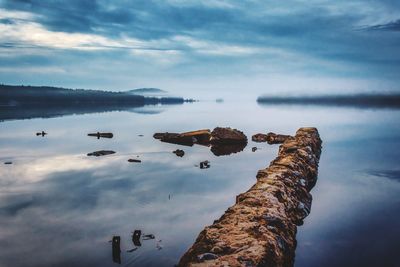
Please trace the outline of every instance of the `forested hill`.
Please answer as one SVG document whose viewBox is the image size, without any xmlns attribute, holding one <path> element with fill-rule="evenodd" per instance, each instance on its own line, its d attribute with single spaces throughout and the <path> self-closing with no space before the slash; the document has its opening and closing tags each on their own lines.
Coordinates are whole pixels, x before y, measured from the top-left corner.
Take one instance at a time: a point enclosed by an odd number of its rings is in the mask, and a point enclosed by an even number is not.
<svg viewBox="0 0 400 267">
<path fill-rule="evenodd" d="M 177 104 L 185 102 L 183 98 L 175 97 L 163 97 L 159 98 L 155 97 L 147 97 L 126 92 L 116 92 L 96 90 L 76 89 L 69 89 L 56 87 L 40 86 L 24 86 L 4 85 L 0 84 L 0 105 L 5 106 L 40 106 L 44 105 L 49 106 L 53 105 L 62 106 L 96 105 L 129 105 L 164 104 Z"/>
</svg>

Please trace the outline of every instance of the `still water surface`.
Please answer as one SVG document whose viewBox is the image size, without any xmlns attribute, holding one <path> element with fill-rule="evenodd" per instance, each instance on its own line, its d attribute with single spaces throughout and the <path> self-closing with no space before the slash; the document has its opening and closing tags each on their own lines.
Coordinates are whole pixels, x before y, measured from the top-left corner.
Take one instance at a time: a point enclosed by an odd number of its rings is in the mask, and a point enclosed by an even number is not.
<svg viewBox="0 0 400 267">
<path fill-rule="evenodd" d="M 148 112 L 138 113 L 126 111 L 99 113 L 42 119 L 19 120 L 0 122 L 0 248 L 0 266 L 174 266 L 204 227 L 210 224 L 234 203 L 236 195 L 247 190 L 254 183 L 257 170 L 267 167 L 277 153 L 278 145 L 250 143 L 242 152 L 220 157 L 213 155 L 207 147 L 199 146 L 187 147 L 159 142 L 151 137 L 156 132 L 177 132 L 225 126 L 241 129 L 250 137 L 254 133 L 271 131 L 284 134 L 293 134 L 301 126 L 318 126 L 323 143 L 318 182 L 312 191 L 313 199 L 312 210 L 304 225 L 298 228 L 298 247 L 296 253 L 296 267 L 343 266 L 400 266 L 397 259 L 400 236 L 400 110 L 296 106 L 261 106 L 253 102 L 244 103 L 232 102 L 219 103 L 201 102 L 155 109 L 162 112 Z M 145 234 L 153 234 L 155 239 L 141 241 L 142 246 L 132 252 L 127 252 L 135 247 L 131 240 L 131 232 L 139 228 Z M 110 241 L 115 234 L 121 236 L 121 264 L 113 263 Z M 114 132 L 114 139 L 99 139 L 87 136 L 87 132 Z M 112 155 L 95 158 L 85 154 L 101 149 L 117 151 Z M 203 160 L 211 161 L 211 169 L 202 169 L 196 167 Z M 185 150 L 185 157 L 179 158 L 171 152 L 178 148 Z M 46 137 L 36 136 L 35 132 L 44 130 L 49 133 Z M 128 159 L 138 157 L 143 163 L 128 163 Z M 259 148 L 255 153 L 251 149 L 254 145 Z M 4 165 L 5 161 L 13 161 L 12 165 Z"/>
</svg>

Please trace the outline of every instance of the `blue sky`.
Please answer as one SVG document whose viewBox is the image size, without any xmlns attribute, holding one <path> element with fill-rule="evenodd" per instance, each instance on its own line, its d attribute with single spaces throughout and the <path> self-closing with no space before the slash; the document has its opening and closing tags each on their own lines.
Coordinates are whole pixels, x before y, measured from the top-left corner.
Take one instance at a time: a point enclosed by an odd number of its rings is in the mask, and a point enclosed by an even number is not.
<svg viewBox="0 0 400 267">
<path fill-rule="evenodd" d="M 225 1 L 207 0 L 203 1 L 181 0 L 152 1 L 76 0 L 62 1 L 52 0 L 0 0 L 0 82 L 14 84 L 49 85 L 78 88 L 95 88 L 113 90 L 123 90 L 141 87 L 156 87 L 187 95 L 240 93 L 244 94 L 277 93 L 293 93 L 373 91 L 399 91 L 400 69 L 400 1 L 393 0 L 325 1 L 271 1 L 239 0 Z"/>
</svg>

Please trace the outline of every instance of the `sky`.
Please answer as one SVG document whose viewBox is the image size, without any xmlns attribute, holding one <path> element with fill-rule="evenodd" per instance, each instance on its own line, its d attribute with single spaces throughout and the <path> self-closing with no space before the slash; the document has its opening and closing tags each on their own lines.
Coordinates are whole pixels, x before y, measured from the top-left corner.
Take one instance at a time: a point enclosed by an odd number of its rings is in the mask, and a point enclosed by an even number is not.
<svg viewBox="0 0 400 267">
<path fill-rule="evenodd" d="M 75 88 L 88 88 L 120 91 L 144 87 L 158 87 L 183 96 L 285 94 L 341 93 L 374 91 L 385 92 L 400 91 L 400 0 L 340 0 L 332 1 L 320 0 L 276 1 L 236 0 L 217 1 L 169 0 L 162 1 L 140 0 L 71 0 L 67 1 L 51 0 L 0 0 L 0 84 L 48 85 Z"/>
</svg>

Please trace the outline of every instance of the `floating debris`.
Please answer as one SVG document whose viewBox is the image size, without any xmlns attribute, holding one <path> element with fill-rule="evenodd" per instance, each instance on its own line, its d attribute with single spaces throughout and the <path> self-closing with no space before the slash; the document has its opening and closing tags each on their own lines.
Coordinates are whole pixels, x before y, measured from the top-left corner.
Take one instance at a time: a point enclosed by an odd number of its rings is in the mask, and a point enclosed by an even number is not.
<svg viewBox="0 0 400 267">
<path fill-rule="evenodd" d="M 136 163 L 141 163 L 141 160 L 137 159 L 128 159 L 127 161 L 131 163 L 135 162 Z"/>
<path fill-rule="evenodd" d="M 208 160 L 200 162 L 200 169 L 206 169 L 210 168 L 210 162 Z"/>
<path fill-rule="evenodd" d="M 99 151 L 95 151 L 91 153 L 88 153 L 87 156 L 96 156 L 96 157 L 108 155 L 116 153 L 115 151 L 109 150 L 101 150 Z"/>
<path fill-rule="evenodd" d="M 179 157 L 183 157 L 185 154 L 186 153 L 182 150 L 180 149 L 176 149 L 178 150 L 173 151 L 174 154 Z"/>
<path fill-rule="evenodd" d="M 134 232 L 132 234 L 132 240 L 133 244 L 137 247 L 140 247 L 141 245 L 140 239 L 141 235 L 141 230 L 134 230 Z"/>
<path fill-rule="evenodd" d="M 156 245 L 156 249 L 161 250 L 163 248 L 162 243 L 161 245 L 162 240 L 157 240 Z"/>
<path fill-rule="evenodd" d="M 113 262 L 120 264 L 121 264 L 121 252 L 120 243 L 121 239 L 120 236 L 113 236 L 112 241 L 112 256 Z"/>
<path fill-rule="evenodd" d="M 96 133 L 89 133 L 88 136 L 97 137 L 97 139 L 104 138 L 113 138 L 113 133 L 102 133 L 98 132 Z"/>
<path fill-rule="evenodd" d="M 143 240 L 148 240 L 155 239 L 155 236 L 152 234 L 146 234 L 144 235 L 143 236 Z"/>
</svg>

